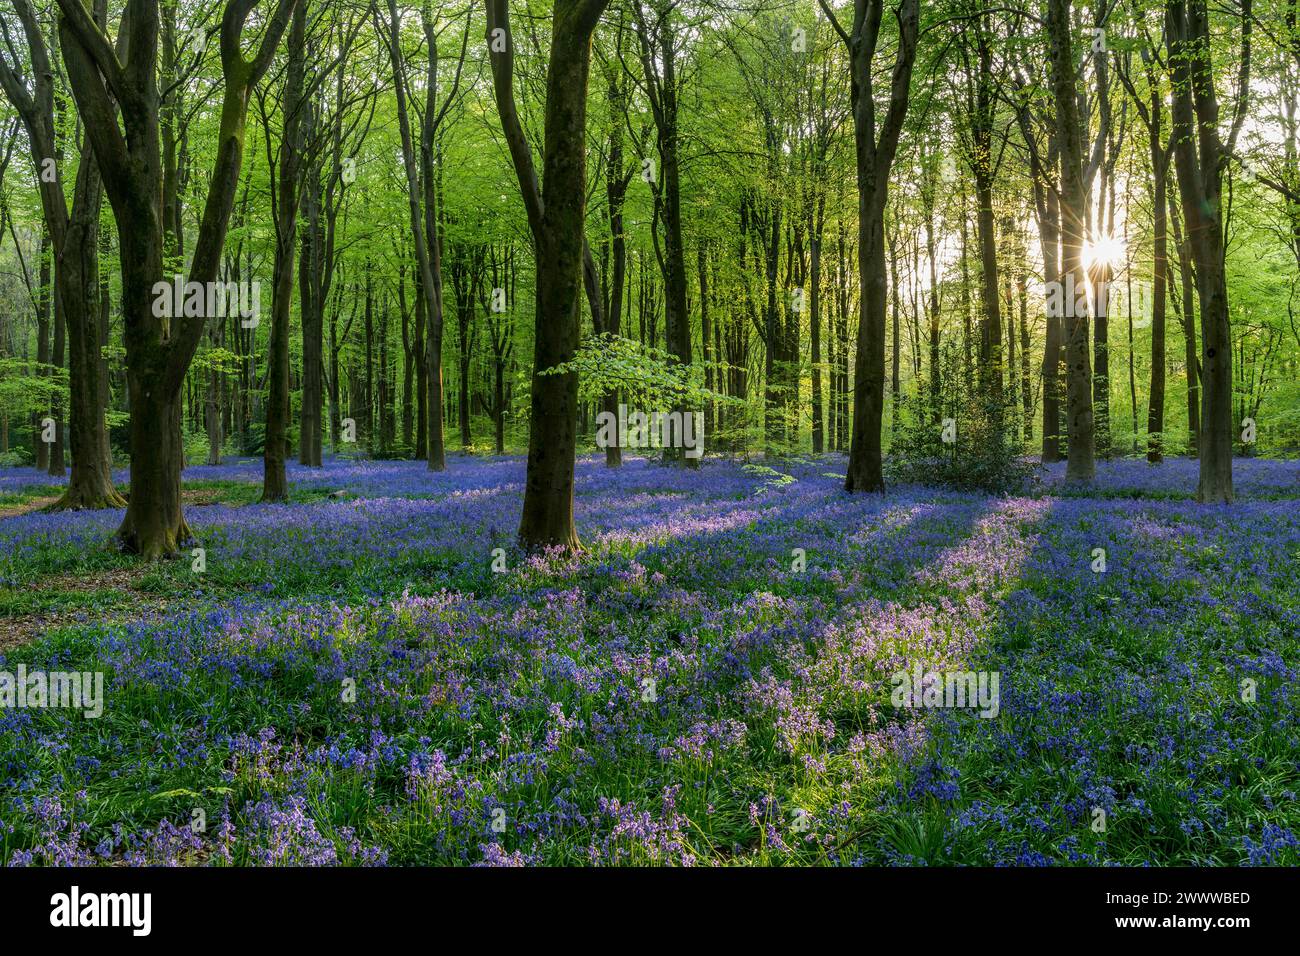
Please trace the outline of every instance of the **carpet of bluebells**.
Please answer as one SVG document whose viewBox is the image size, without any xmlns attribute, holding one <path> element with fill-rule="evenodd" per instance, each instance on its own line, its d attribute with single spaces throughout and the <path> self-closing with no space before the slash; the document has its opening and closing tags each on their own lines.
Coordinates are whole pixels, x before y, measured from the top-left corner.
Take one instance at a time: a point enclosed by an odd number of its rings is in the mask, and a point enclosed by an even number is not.
<svg viewBox="0 0 1300 956">
<path fill-rule="evenodd" d="M 0 861 L 11 865 L 122 864 L 239 865 L 1300 864 L 1300 462 L 1237 460 L 1235 506 L 1195 504 L 1196 462 L 1105 462 L 1094 485 L 1067 486 L 1058 465 L 1019 495 L 1000 497 L 905 486 L 880 497 L 844 494 L 842 457 L 754 465 L 713 459 L 692 471 L 634 458 L 616 471 L 591 458 L 578 462 L 576 511 L 584 554 L 524 556 L 514 546 L 524 479 L 520 458 L 451 458 L 447 472 L 431 475 L 420 463 L 336 461 L 319 470 L 291 467 L 294 504 L 255 505 L 260 461 L 185 469 L 186 486 L 217 488 L 216 502 L 187 509 L 207 565 L 196 574 L 189 557 L 141 568 L 108 546 L 121 511 L 21 515 L 0 520 L 0 613 L 19 614 L 39 595 L 106 573 L 133 574 L 129 592 L 87 591 L 76 615 L 0 658 L 0 666 L 105 672 L 103 717 L 56 709 L 0 710 Z M 1000 710 L 896 708 L 889 676 L 919 663 L 926 672 L 997 671 Z M 31 471 L 0 470 L 0 494 L 15 500 L 51 484 Z"/>
</svg>

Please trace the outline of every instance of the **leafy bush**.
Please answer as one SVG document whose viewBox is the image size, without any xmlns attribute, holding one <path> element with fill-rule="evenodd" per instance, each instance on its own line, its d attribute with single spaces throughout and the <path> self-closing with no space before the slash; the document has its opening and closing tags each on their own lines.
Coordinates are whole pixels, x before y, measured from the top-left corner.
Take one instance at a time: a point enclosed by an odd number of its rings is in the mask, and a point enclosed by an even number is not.
<svg viewBox="0 0 1300 956">
<path fill-rule="evenodd" d="M 947 394 L 936 397 L 925 394 L 904 400 L 884 466 L 888 482 L 944 486 L 965 491 L 982 491 L 998 494 L 1023 491 L 1039 467 L 1025 456 L 1015 436 L 1017 409 L 1006 389 L 999 395 L 995 389 L 974 382 L 968 387 L 958 372 L 956 352 L 950 349 L 944 356 L 942 381 L 948 384 Z"/>
</svg>

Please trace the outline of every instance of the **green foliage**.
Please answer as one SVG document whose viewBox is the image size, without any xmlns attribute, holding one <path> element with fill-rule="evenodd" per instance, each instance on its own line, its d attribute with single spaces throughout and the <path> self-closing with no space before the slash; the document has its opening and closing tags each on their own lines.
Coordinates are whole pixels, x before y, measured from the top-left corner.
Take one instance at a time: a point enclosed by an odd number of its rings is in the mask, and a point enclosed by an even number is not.
<svg viewBox="0 0 1300 956">
<path fill-rule="evenodd" d="M 68 384 L 67 371 L 53 366 L 46 366 L 46 375 L 32 373 L 38 366 L 34 363 L 15 358 L 0 356 L 0 408 L 4 409 L 13 417 L 25 417 L 32 413 L 49 409 L 54 399 L 66 391 Z"/>
<path fill-rule="evenodd" d="M 940 485 L 960 490 L 1005 493 L 1022 490 L 1038 467 L 1023 456 L 1014 435 L 1017 408 L 1007 392 L 999 394 L 992 386 L 975 383 L 968 389 L 958 373 L 958 350 L 948 348 L 943 355 L 946 373 L 941 380 L 949 382 L 952 395 L 947 401 L 924 395 L 911 398 L 906 413 L 899 415 L 884 470 L 890 482 Z"/>
<path fill-rule="evenodd" d="M 732 407 L 743 407 L 744 402 L 703 387 L 704 364 L 682 365 L 665 351 L 647 346 L 628 338 L 603 333 L 586 337 L 572 360 L 538 373 L 548 375 L 578 372 L 580 399 L 591 402 L 615 390 L 629 403 L 644 407 L 700 407 L 709 402 Z"/>
</svg>

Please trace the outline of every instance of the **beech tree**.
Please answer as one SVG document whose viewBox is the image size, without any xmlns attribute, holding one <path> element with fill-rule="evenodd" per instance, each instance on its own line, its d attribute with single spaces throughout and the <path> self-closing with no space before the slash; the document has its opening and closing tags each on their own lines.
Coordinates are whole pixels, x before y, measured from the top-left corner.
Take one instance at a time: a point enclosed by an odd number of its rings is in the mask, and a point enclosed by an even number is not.
<svg viewBox="0 0 1300 956">
<path fill-rule="evenodd" d="M 519 541 L 527 549 L 551 546 L 581 548 L 573 518 L 573 483 L 577 420 L 577 373 L 545 374 L 549 370 L 573 360 L 581 335 L 580 318 L 584 257 L 590 258 L 584 235 L 586 188 L 586 102 L 589 78 L 592 34 L 609 0 L 555 0 L 546 86 L 542 180 L 538 179 L 531 151 L 518 114 L 513 91 L 513 46 L 507 0 L 487 0 L 487 38 L 498 111 L 522 195 L 533 240 L 536 269 L 534 364 L 532 379 L 528 460 Z"/>
<path fill-rule="evenodd" d="M 336 363 L 326 366 L 324 336 L 325 316 L 332 292 L 339 303 L 334 281 L 339 265 L 339 218 L 349 183 L 355 181 L 355 158 L 351 155 L 369 130 L 378 101 L 379 78 L 372 73 L 367 76 L 350 61 L 360 30 L 370 19 L 366 10 L 340 14 L 331 26 L 327 42 L 333 53 L 330 63 L 333 73 L 332 86 L 323 80 L 329 71 L 319 71 L 317 93 L 305 118 L 312 128 L 304 161 L 300 262 L 298 267 L 302 346 L 302 397 L 300 411 L 299 460 L 302 465 L 321 467 L 324 423 L 322 406 L 328 396 L 331 415 L 329 424 L 332 441 L 337 445 L 338 431 Z M 409 412 L 412 403 L 403 404 Z"/>
<path fill-rule="evenodd" d="M 655 242 L 665 288 L 665 335 L 669 352 L 682 364 L 690 365 L 692 352 L 681 204 L 681 166 L 679 100 L 683 79 L 679 76 L 681 52 L 676 19 L 680 14 L 679 4 L 662 0 L 652 4 L 637 0 L 632 4 L 645 93 L 649 103 L 656 133 L 655 144 L 659 167 L 650 180 L 656 215 L 663 228 L 663 248 Z M 685 457 L 676 450 L 666 449 L 664 455 L 698 468 L 698 459 Z M 680 407 L 676 411 L 687 413 L 688 409 Z"/>
<path fill-rule="evenodd" d="M 181 507 L 180 474 L 183 462 L 180 395 L 185 375 L 203 334 L 206 315 L 177 320 L 155 315 L 155 284 L 165 281 L 158 73 L 160 0 L 126 0 L 117 51 L 80 0 L 60 0 L 60 36 L 72 92 L 103 178 L 119 235 L 130 411 L 131 485 L 129 503 L 117 536 L 124 548 L 150 559 L 172 554 L 191 537 Z M 256 54 L 248 60 L 240 47 L 244 28 L 258 0 L 227 0 L 219 27 L 223 93 L 219 141 L 187 281 L 206 285 L 216 279 L 243 158 L 245 125 L 250 91 L 267 70 L 296 0 L 279 0 L 264 28 Z"/>
<path fill-rule="evenodd" d="M 289 494 L 286 472 L 287 432 L 290 415 L 289 376 L 290 372 L 289 351 L 291 309 L 293 293 L 303 146 L 304 84 L 306 65 L 306 44 L 307 0 L 298 0 L 293 12 L 287 41 L 288 61 L 281 107 L 283 126 L 280 139 L 278 161 L 268 163 L 276 180 L 276 189 L 272 197 L 272 220 L 275 232 L 268 387 L 262 502 L 287 501 Z"/>
<path fill-rule="evenodd" d="M 627 281 L 627 242 L 624 213 L 628 188 L 637 166 L 624 160 L 624 133 L 629 97 L 627 72 L 612 62 L 623 57 L 625 32 L 625 17 L 621 6 L 614 33 L 613 55 L 602 58 L 601 64 L 609 109 L 604 168 L 609 239 L 602 252 L 601 287 L 604 323 L 597 331 L 616 336 L 620 334 L 620 324 Z M 622 452 L 615 440 L 606 446 L 606 466 L 612 468 L 622 466 Z M 601 411 L 617 416 L 618 391 L 610 388 L 602 397 Z"/>
<path fill-rule="evenodd" d="M 1213 73 L 1209 24 L 1205 0 L 1169 0 L 1165 8 L 1166 40 L 1172 84 L 1171 133 L 1187 244 L 1194 267 L 1201 321 L 1201 420 L 1198 501 L 1230 503 L 1233 499 L 1232 464 L 1233 443 L 1232 348 L 1224 254 L 1221 190 L 1222 170 L 1232 152 L 1244 120 L 1249 90 L 1250 44 L 1252 23 L 1250 0 L 1242 0 L 1242 43 L 1236 111 L 1226 143 L 1220 139 L 1218 103 Z"/>
<path fill-rule="evenodd" d="M 427 422 L 427 462 L 429 471 L 440 471 L 446 468 L 443 416 L 442 351 L 444 321 L 440 231 L 435 165 L 436 141 L 439 126 L 456 97 L 469 34 L 469 12 L 453 89 L 439 106 L 438 67 L 439 63 L 438 36 L 428 2 L 421 9 L 421 22 L 428 49 L 425 104 L 421 124 L 418 162 L 408 107 L 408 80 L 400 38 L 400 20 L 395 0 L 388 0 L 388 21 L 382 28 L 376 11 L 376 28 L 385 36 L 392 67 L 413 241 L 417 268 L 417 284 L 424 308 Z"/>
<path fill-rule="evenodd" d="M 1163 460 L 1165 414 L 1167 285 L 1169 268 L 1168 253 L 1168 173 L 1174 147 L 1172 140 L 1166 144 L 1164 135 L 1165 115 L 1164 91 L 1150 43 L 1140 51 L 1146 83 L 1146 98 L 1140 95 L 1129 73 L 1127 59 L 1121 62 L 1118 73 L 1135 106 L 1148 134 L 1148 156 L 1151 169 L 1153 277 L 1152 304 L 1151 380 L 1147 424 L 1147 458 L 1152 464 Z"/>
<path fill-rule="evenodd" d="M 1094 424 L 1089 343 L 1089 317 L 1087 309 L 1079 307 L 1078 298 L 1087 285 L 1083 261 L 1087 196 L 1083 129 L 1080 120 L 1071 28 L 1071 0 L 1048 0 L 1046 25 L 1050 49 L 1049 58 L 1059 144 L 1062 269 L 1060 275 L 1065 291 L 1057 297 L 1063 312 L 1066 373 L 1066 400 L 1068 455 L 1066 476 L 1071 481 L 1089 481 L 1095 476 Z"/>
<path fill-rule="evenodd" d="M 919 0 L 902 0 L 895 12 L 899 32 L 886 114 L 877 135 L 875 115 L 873 64 L 879 43 L 884 0 L 854 0 L 854 20 L 846 31 L 824 0 L 818 0 L 849 52 L 858 200 L 859 320 L 854 374 L 852 439 L 845 486 L 848 491 L 883 492 L 882 434 L 887 283 L 884 226 L 884 213 L 888 195 L 888 180 L 909 102 L 911 77 L 917 49 Z"/>
<path fill-rule="evenodd" d="M 65 197 L 65 171 L 56 142 L 54 80 L 54 65 L 31 0 L 11 0 L 26 39 L 31 71 L 24 76 L 23 65 L 0 54 L 0 86 L 18 114 L 27 133 L 47 234 L 53 251 L 55 307 L 67 333 L 70 394 L 68 433 L 72 466 L 67 489 L 54 507 L 58 509 L 92 509 L 123 506 L 126 502 L 113 486 L 107 433 L 104 422 L 104 398 L 99 317 L 99 216 L 104 187 L 95 160 L 86 142 L 81 142 L 70 210 Z M 82 7 L 82 14 L 98 32 L 104 25 L 106 2 L 97 0 L 92 18 Z"/>
</svg>

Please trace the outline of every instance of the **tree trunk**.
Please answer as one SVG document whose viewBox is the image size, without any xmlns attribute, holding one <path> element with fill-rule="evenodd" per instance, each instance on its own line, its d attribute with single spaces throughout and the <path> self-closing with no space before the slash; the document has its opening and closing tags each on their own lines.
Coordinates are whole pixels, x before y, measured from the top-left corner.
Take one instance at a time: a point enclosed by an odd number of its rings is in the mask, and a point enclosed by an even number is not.
<svg viewBox="0 0 1300 956">
<path fill-rule="evenodd" d="M 504 389 L 503 385 L 504 371 L 504 362 L 498 359 L 494 364 L 494 404 L 495 448 L 496 454 L 501 455 L 505 454 L 504 435 Z"/>
<path fill-rule="evenodd" d="M 87 510 L 126 506 L 126 500 L 116 491 L 111 478 L 111 458 L 104 416 L 107 396 L 100 338 L 99 214 L 103 189 L 91 155 L 83 153 L 71 215 L 56 270 L 57 293 L 63 304 L 69 340 L 70 402 L 68 433 L 71 456 L 71 472 L 65 492 L 50 510 Z"/>
<path fill-rule="evenodd" d="M 626 91 L 611 69 L 607 79 L 611 116 L 608 140 L 608 164 L 606 193 L 611 237 L 610 246 L 612 259 L 611 276 L 608 286 L 608 304 L 605 310 L 605 333 L 618 337 L 625 293 L 627 262 L 626 239 L 624 232 L 623 208 L 630 174 L 624 175 L 623 128 L 627 106 Z M 602 412 L 618 417 L 618 393 L 612 388 L 601 397 Z M 616 440 L 606 446 L 606 468 L 616 468 L 622 465 L 621 449 Z M 617 41 L 617 49 L 622 50 L 621 21 Z M 705 254 L 702 244 L 700 254 Z"/>
<path fill-rule="evenodd" d="M 37 377 L 47 379 L 51 377 L 51 344 L 50 340 L 53 300 L 51 280 L 50 239 L 47 231 L 42 236 L 39 253 L 37 303 Z M 42 419 L 47 416 L 43 413 L 34 413 L 32 423 L 35 468 L 39 473 L 48 474 L 50 467 L 50 450 L 52 443 L 45 440 Z"/>
<path fill-rule="evenodd" d="M 72 472 L 66 491 L 51 510 L 112 507 L 125 504 L 111 483 L 111 455 L 103 414 L 108 399 L 107 368 L 100 346 L 107 336 L 106 314 L 101 328 L 98 261 L 98 219 L 102 198 L 102 181 L 88 141 L 79 144 L 79 163 L 69 215 L 56 141 L 55 75 L 42 27 L 30 0 L 14 0 L 12 5 L 26 37 L 31 86 L 0 56 L 0 84 L 25 127 L 34 165 L 41 173 L 38 186 L 45 226 L 42 239 L 38 309 L 38 375 L 46 376 L 50 362 L 49 313 L 51 301 L 64 320 L 69 343 L 70 397 L 66 430 L 72 453 Z M 42 439 L 40 426 L 35 429 L 37 468 L 50 470 L 50 448 Z M 101 29 L 106 19 L 106 3 L 96 0 L 90 25 Z M 54 162 L 54 177 L 45 176 L 46 162 Z M 62 458 L 61 434 L 57 458 Z"/>
<path fill-rule="evenodd" d="M 1188 429 L 1188 457 L 1197 458 L 1199 454 L 1200 417 L 1200 373 L 1198 355 L 1196 327 L 1196 315 L 1193 288 L 1194 283 L 1189 250 L 1182 237 L 1178 214 L 1170 197 L 1169 216 L 1168 221 L 1172 231 L 1179 262 L 1180 293 L 1172 296 L 1177 312 L 1184 339 L 1184 356 L 1187 383 L 1186 394 Z"/>
<path fill-rule="evenodd" d="M 1094 414 L 1094 443 L 1097 456 L 1108 460 L 1111 456 L 1110 395 L 1109 370 L 1109 308 L 1112 273 L 1109 262 L 1092 268 L 1090 278 L 1094 291 L 1093 350 L 1094 360 L 1094 371 L 1092 383 Z"/>
<path fill-rule="evenodd" d="M 1061 461 L 1061 333 L 1065 319 L 1058 313 L 1048 310 L 1047 325 L 1043 349 L 1043 464 Z M 1061 285 L 1061 208 L 1054 182 L 1044 190 L 1043 213 L 1039 222 L 1039 241 L 1043 257 L 1043 285 L 1050 290 Z M 1049 159 L 1047 173 L 1056 171 L 1056 163 Z M 1048 151 L 1050 157 L 1056 157 L 1058 151 L 1054 146 Z"/>
<path fill-rule="evenodd" d="M 422 283 L 417 270 L 415 276 L 416 292 L 414 309 L 415 315 L 414 335 L 416 358 L 416 437 L 415 456 L 417 460 L 427 460 L 427 440 L 429 420 L 428 347 L 425 329 L 426 325 L 425 315 L 426 311 L 425 299 L 420 289 Z"/>
<path fill-rule="evenodd" d="M 674 5 L 661 5 L 656 8 L 654 22 L 649 22 L 639 2 L 635 8 L 646 89 L 657 134 L 656 142 L 662 180 L 652 183 L 652 190 L 661 215 L 664 231 L 664 248 L 661 260 L 665 295 L 665 332 L 667 351 L 681 364 L 688 365 L 692 362 L 689 314 L 687 310 L 687 282 L 681 212 L 680 165 L 677 98 L 678 94 L 676 37 L 672 21 Z M 664 448 L 664 457 L 697 468 L 700 459 L 684 456 L 683 449 Z M 674 411 L 690 415 L 692 410 L 680 404 Z"/>
<path fill-rule="evenodd" d="M 1177 175 L 1188 248 L 1195 266 L 1202 335 L 1201 391 L 1200 476 L 1197 497 L 1201 503 L 1231 503 L 1233 499 L 1232 462 L 1233 447 L 1232 360 L 1220 195 L 1220 168 L 1224 150 L 1218 136 L 1218 110 L 1211 59 L 1208 19 L 1203 0 L 1168 0 L 1165 21 L 1173 91 L 1172 125 Z"/>
<path fill-rule="evenodd" d="M 294 8 L 287 46 L 289 60 L 282 103 L 284 122 L 279 150 L 273 283 L 273 295 L 269 351 L 269 376 L 264 458 L 263 502 L 288 501 L 289 493 L 286 470 L 288 422 L 290 417 L 289 356 L 290 323 L 297 249 L 297 226 L 301 161 L 302 106 L 305 63 L 306 0 L 302 0 Z"/>
<path fill-rule="evenodd" d="M 1083 138 L 1080 124 L 1071 37 L 1070 0 L 1048 0 L 1047 23 L 1050 46 L 1050 64 L 1059 141 L 1061 173 L 1060 206 L 1062 229 L 1062 276 L 1065 288 L 1059 297 L 1065 330 L 1065 346 L 1067 369 L 1068 460 L 1066 478 L 1071 481 L 1091 481 L 1095 475 L 1095 465 L 1088 312 L 1077 300 L 1085 286 L 1082 258 L 1086 196 L 1083 172 Z"/>
<path fill-rule="evenodd" d="M 154 0 L 133 3 L 120 37 L 131 55 L 124 66 L 80 0 L 59 0 L 62 47 L 71 89 L 113 208 L 121 249 L 122 291 L 131 421 L 132 474 L 130 500 L 117 536 L 126 548 L 150 559 L 172 554 L 190 535 L 181 511 L 181 388 L 204 331 L 205 315 L 171 319 L 155 312 L 154 284 L 163 281 L 164 222 L 158 67 L 159 4 Z M 218 143 L 206 203 L 192 257 L 189 281 L 207 284 L 216 278 L 241 167 L 248 96 L 268 67 L 295 0 L 282 0 L 266 23 L 254 60 L 246 60 L 240 46 L 244 23 L 254 4 L 248 0 L 231 0 L 223 17 L 221 54 L 224 89 Z"/>
<path fill-rule="evenodd" d="M 710 309 L 711 303 L 708 270 L 708 259 L 707 244 L 701 240 L 697 248 L 697 276 L 699 288 L 700 304 L 702 354 L 705 367 L 704 374 L 705 390 L 714 391 L 713 348 L 712 350 L 713 321 Z M 704 413 L 704 432 L 711 436 L 714 430 L 714 402 L 710 400 L 706 405 Z"/>
<path fill-rule="evenodd" d="M 51 416 L 54 422 L 54 441 L 49 447 L 49 460 L 47 472 L 52 477 L 63 477 L 66 473 L 64 439 L 66 424 L 61 390 L 55 389 L 51 405 Z M 63 297 L 57 293 L 53 296 L 54 316 L 54 331 L 50 365 L 55 372 L 67 368 L 65 356 L 66 347 L 67 319 Z M 45 288 L 49 289 L 49 276 L 43 267 L 43 283 Z"/>
<path fill-rule="evenodd" d="M 429 424 L 427 439 L 427 464 L 430 471 L 440 471 L 446 468 L 443 412 L 442 347 L 444 331 L 444 314 L 442 289 L 440 223 L 435 165 L 435 141 L 438 123 L 438 47 L 435 26 L 429 17 L 429 9 L 426 5 L 421 11 L 421 19 L 428 49 L 429 61 L 426 77 L 426 99 L 420 138 L 420 165 L 423 183 L 425 228 L 422 240 L 425 246 L 428 265 L 428 284 L 422 271 L 422 286 L 426 294 L 426 385 L 428 392 L 426 401 Z"/>
<path fill-rule="evenodd" d="M 1017 275 L 1017 288 L 1019 307 L 1019 327 L 1021 347 L 1020 359 L 1021 363 L 1021 386 L 1024 426 L 1024 435 L 1026 442 L 1032 443 L 1034 430 L 1033 417 L 1032 364 L 1030 358 L 1030 336 L 1028 322 L 1028 281 L 1023 262 Z"/>
<path fill-rule="evenodd" d="M 1153 276 L 1151 366 L 1150 395 L 1147 426 L 1147 458 L 1152 464 L 1162 461 L 1164 448 L 1164 412 L 1166 369 L 1166 315 L 1168 260 L 1167 253 L 1167 179 L 1164 161 L 1159 143 L 1159 126 L 1154 127 L 1151 150 L 1153 167 Z"/>
<path fill-rule="evenodd" d="M 851 447 L 845 485 L 846 491 L 883 492 L 881 433 L 883 406 L 884 353 L 887 281 L 885 265 L 884 218 L 889 175 L 907 108 L 918 33 L 918 0 L 903 0 L 898 8 L 899 38 L 890 89 L 890 104 L 877 142 L 872 72 L 882 10 L 881 5 L 867 0 L 855 0 L 853 32 L 839 31 L 847 40 L 851 62 L 851 90 L 858 192 L 859 321 L 854 376 L 854 406 Z"/>
<path fill-rule="evenodd" d="M 220 398 L 220 373 L 215 363 L 208 371 L 205 401 L 205 423 L 208 440 L 208 465 L 221 465 L 223 440 Z M 223 328 L 219 322 L 212 331 L 212 345 L 219 348 L 221 341 L 216 334 Z"/>
<path fill-rule="evenodd" d="M 544 198 L 513 100 L 513 49 L 506 0 L 488 0 L 488 38 L 504 40 L 500 47 L 490 46 L 496 100 L 525 204 L 535 248 L 536 284 L 534 368 L 532 377 L 529 449 L 519 542 L 527 550 L 556 546 L 575 550 L 581 548 L 573 516 L 573 481 L 576 444 L 577 374 L 547 375 L 539 374 L 572 359 L 580 342 L 580 304 L 584 245 L 586 105 L 592 34 L 608 0 L 557 0 L 552 20 L 552 39 L 547 76 L 543 155 Z"/>
<path fill-rule="evenodd" d="M 299 464 L 310 467 L 320 467 L 322 462 L 324 390 L 323 375 L 323 348 L 325 295 L 323 277 L 325 251 L 322 247 L 324 239 L 321 221 L 321 169 L 318 161 L 309 168 L 303 180 L 302 195 L 304 226 L 299 255 L 299 292 L 302 329 L 302 387 L 299 420 Z M 303 120 L 309 129 L 314 126 L 318 109 L 306 103 L 307 112 Z"/>
<path fill-rule="evenodd" d="M 921 198 L 924 205 L 924 227 L 930 286 L 928 294 L 928 350 L 929 360 L 928 397 L 927 402 L 933 426 L 938 426 L 941 419 L 941 376 L 939 284 L 933 201 L 933 192 L 928 183 L 922 188 Z"/>
<path fill-rule="evenodd" d="M 892 231 L 889 241 L 889 250 L 888 268 L 892 277 L 890 283 L 890 302 L 892 333 L 892 358 L 890 374 L 890 391 L 892 398 L 891 435 L 896 434 L 901 422 L 901 383 L 900 374 L 901 356 L 900 311 L 902 295 L 901 283 L 899 279 L 899 266 L 896 245 L 897 232 Z"/>
<path fill-rule="evenodd" d="M 822 454 L 825 447 L 821 342 L 821 254 L 822 218 L 819 211 L 810 225 L 810 330 L 812 394 L 812 449 L 814 454 Z M 824 203 L 824 193 L 819 198 L 819 206 Z"/>
</svg>

